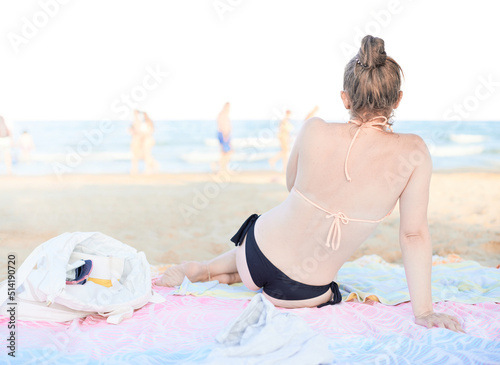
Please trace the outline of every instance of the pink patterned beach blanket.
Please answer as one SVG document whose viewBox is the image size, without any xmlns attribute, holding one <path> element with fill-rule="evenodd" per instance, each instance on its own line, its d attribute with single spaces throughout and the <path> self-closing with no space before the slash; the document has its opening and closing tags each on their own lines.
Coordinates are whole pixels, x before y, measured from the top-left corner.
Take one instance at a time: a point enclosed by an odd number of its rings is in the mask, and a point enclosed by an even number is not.
<svg viewBox="0 0 500 365">
<path fill-rule="evenodd" d="M 0 354 L 0 363 L 7 364 L 182 364 L 204 363 L 217 345 L 215 337 L 239 315 L 249 303 L 249 299 L 236 299 L 208 296 L 172 295 L 177 289 L 153 286 L 155 290 L 167 299 L 164 303 L 156 304 L 151 303 L 136 311 L 133 317 L 117 325 L 107 324 L 104 318 L 91 316 L 65 323 L 27 322 L 17 321 L 15 358 L 8 355 L 9 350 L 4 344 Z M 327 338 L 335 364 L 500 364 L 500 305 L 492 301 L 473 304 L 450 302 L 439 302 L 434 304 L 435 310 L 455 315 L 462 320 L 466 335 L 439 328 L 427 329 L 414 324 L 411 306 L 408 302 L 390 306 L 369 300 L 363 303 L 347 302 L 321 308 L 279 309 L 280 311 L 293 313 L 303 318 L 311 328 Z M 8 337 L 8 318 L 2 317 L 0 321 L 1 335 L 5 344 Z"/>
</svg>

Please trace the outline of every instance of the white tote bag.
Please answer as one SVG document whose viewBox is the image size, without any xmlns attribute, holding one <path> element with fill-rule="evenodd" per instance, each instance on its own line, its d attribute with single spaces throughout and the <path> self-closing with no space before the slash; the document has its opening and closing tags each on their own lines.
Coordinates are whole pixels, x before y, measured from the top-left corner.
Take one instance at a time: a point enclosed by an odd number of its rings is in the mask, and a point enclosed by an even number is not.
<svg viewBox="0 0 500 365">
<path fill-rule="evenodd" d="M 78 232 L 74 233 L 65 233 L 42 244 L 35 249 L 18 269 L 15 275 L 17 318 L 21 320 L 61 322 L 84 317 L 91 314 L 97 314 L 107 317 L 107 322 L 117 324 L 133 315 L 133 311 L 145 305 L 149 302 L 159 303 L 166 300 L 152 290 L 150 266 L 143 252 L 138 252 L 133 248 L 117 240 L 98 232 Z M 93 260 L 93 268 L 88 281 L 83 285 L 66 285 L 66 268 L 69 263 L 81 258 Z M 7 316 L 8 303 L 13 301 L 7 297 L 7 280 L 0 284 L 0 314 Z"/>
</svg>

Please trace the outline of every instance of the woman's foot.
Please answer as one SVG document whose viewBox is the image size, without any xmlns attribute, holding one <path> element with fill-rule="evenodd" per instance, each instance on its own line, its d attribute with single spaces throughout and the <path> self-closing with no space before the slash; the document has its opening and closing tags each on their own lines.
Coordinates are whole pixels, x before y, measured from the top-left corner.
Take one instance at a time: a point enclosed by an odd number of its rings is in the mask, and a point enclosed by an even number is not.
<svg viewBox="0 0 500 365">
<path fill-rule="evenodd" d="M 172 287 L 176 286 L 181 285 L 186 275 L 190 281 L 193 282 L 205 281 L 210 280 L 210 275 L 207 263 L 203 263 L 194 261 L 190 261 L 177 265 L 175 265 L 167 269 L 159 280 L 157 280 L 156 285 L 163 286 Z"/>
</svg>

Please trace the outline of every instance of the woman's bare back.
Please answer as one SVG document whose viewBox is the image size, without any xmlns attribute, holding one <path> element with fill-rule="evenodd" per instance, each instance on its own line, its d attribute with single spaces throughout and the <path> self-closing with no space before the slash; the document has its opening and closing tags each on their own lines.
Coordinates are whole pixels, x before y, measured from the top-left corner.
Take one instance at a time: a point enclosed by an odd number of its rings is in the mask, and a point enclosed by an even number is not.
<svg viewBox="0 0 500 365">
<path fill-rule="evenodd" d="M 420 138 L 414 135 L 397 134 L 373 128 L 362 128 L 353 144 L 347 164 L 348 173 L 352 180 L 348 182 L 345 172 L 345 162 L 348 149 L 358 126 L 351 124 L 327 123 L 317 117 L 307 122 L 297 139 L 291 155 L 287 177 L 288 187 L 291 192 L 283 203 L 261 216 L 255 227 L 256 240 L 265 256 L 292 279 L 309 285 L 323 285 L 331 282 L 344 262 L 348 260 L 359 246 L 376 228 L 376 223 L 348 221 L 339 222 L 341 236 L 338 251 L 327 246 L 327 237 L 334 217 L 326 218 L 329 214 L 310 203 L 308 199 L 332 213 L 343 213 L 350 219 L 378 220 L 386 216 L 394 207 L 409 178 L 418 159 L 418 152 L 422 145 Z"/>
</svg>

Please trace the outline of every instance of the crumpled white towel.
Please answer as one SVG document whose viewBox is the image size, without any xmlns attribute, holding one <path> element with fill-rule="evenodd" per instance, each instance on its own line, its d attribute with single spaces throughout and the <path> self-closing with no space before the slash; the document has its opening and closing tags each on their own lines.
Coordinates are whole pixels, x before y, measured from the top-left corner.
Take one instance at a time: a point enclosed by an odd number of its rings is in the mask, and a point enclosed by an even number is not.
<svg viewBox="0 0 500 365">
<path fill-rule="evenodd" d="M 217 345 L 206 359 L 211 364 L 298 364 L 302 365 L 311 364 L 323 364 L 332 363 L 334 357 L 328 346 L 328 339 L 312 330 L 304 319 L 292 313 L 278 311 L 271 302 L 260 293 L 255 295 L 245 310 L 226 328 L 216 336 Z"/>
</svg>

